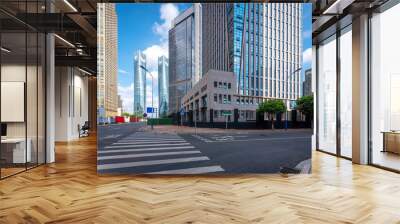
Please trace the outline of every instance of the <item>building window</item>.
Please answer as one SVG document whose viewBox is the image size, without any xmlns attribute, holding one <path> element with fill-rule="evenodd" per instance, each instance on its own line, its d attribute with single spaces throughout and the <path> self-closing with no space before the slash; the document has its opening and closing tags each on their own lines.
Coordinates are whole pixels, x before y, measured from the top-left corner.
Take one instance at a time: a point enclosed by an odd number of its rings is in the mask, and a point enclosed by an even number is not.
<svg viewBox="0 0 400 224">
<path fill-rule="evenodd" d="M 218 102 L 218 98 L 217 94 L 214 94 L 214 102 Z"/>
<path fill-rule="evenodd" d="M 217 87 L 217 83 L 218 82 L 214 81 L 214 87 L 217 88 L 218 86 Z"/>
</svg>

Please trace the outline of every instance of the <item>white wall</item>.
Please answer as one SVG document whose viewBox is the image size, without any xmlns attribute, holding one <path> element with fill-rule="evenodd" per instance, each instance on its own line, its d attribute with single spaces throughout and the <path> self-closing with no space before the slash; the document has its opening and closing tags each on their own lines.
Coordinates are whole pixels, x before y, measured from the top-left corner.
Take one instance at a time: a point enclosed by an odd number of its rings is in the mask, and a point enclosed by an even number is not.
<svg viewBox="0 0 400 224">
<path fill-rule="evenodd" d="M 83 125 L 85 121 L 88 121 L 88 78 L 78 70 L 70 67 L 56 67 L 55 100 L 55 141 L 70 141 L 79 138 L 78 125 Z"/>
</svg>

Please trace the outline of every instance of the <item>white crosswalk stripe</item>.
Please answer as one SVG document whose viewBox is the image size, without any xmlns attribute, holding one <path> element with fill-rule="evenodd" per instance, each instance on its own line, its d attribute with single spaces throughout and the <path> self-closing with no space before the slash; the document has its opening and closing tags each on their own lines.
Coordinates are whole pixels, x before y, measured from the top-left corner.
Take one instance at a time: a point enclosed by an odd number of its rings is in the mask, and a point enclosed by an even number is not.
<svg viewBox="0 0 400 224">
<path fill-rule="evenodd" d="M 136 132 L 112 144 L 99 149 L 98 152 L 98 170 L 103 173 L 112 172 L 119 172 L 120 169 L 124 173 L 137 173 L 160 174 L 196 174 L 222 172 L 225 170 L 220 166 L 212 163 L 209 157 L 202 155 L 202 152 L 181 137 L 176 134 L 164 134 L 145 132 Z"/>
<path fill-rule="evenodd" d="M 143 144 L 135 145 L 137 144 L 121 145 L 117 145 L 103 147 L 106 149 L 113 148 L 129 148 L 138 147 L 155 146 L 178 146 L 189 145 L 191 144 L 186 142 L 184 143 L 171 143 L 159 144 L 155 144 L 151 143 Z"/>
<path fill-rule="evenodd" d="M 193 154 L 202 153 L 199 151 L 178 151 L 176 152 L 172 152 L 154 153 L 145 153 L 139 154 L 125 155 L 121 155 L 103 156 L 99 156 L 98 159 L 99 160 L 115 159 L 134 158 L 149 157 L 154 156 L 173 155 L 180 155 L 189 154 Z"/>
<path fill-rule="evenodd" d="M 155 160 L 146 161 L 132 162 L 118 163 L 112 164 L 108 164 L 98 165 L 98 169 L 102 170 L 103 169 L 110 169 L 132 167 L 141 166 L 156 165 L 165 164 L 180 163 L 185 162 L 200 161 L 209 160 L 209 158 L 205 156 L 201 156 L 203 157 L 195 157 L 183 158 L 175 159 Z"/>
<path fill-rule="evenodd" d="M 181 146 L 179 147 L 160 147 L 148 148 L 130 149 L 122 149 L 118 150 L 116 149 L 106 150 L 102 150 L 98 151 L 98 154 L 109 153 L 115 153 L 128 152 L 132 152 L 149 151 L 167 150 L 184 149 L 193 149 L 196 147 L 192 146 Z"/>
<path fill-rule="evenodd" d="M 134 141 L 124 142 L 120 141 L 122 142 L 113 143 L 113 145 L 131 145 L 144 144 L 151 143 L 149 144 L 166 143 L 185 143 L 185 141 L 181 140 L 177 141 L 145 141 L 147 142 L 139 141 L 138 142 Z"/>
<path fill-rule="evenodd" d="M 209 166 L 207 167 L 203 167 L 189 168 L 185 169 L 171 170 L 155 172 L 147 173 L 148 174 L 199 174 L 208 173 L 219 172 L 224 171 L 221 166 Z"/>
</svg>

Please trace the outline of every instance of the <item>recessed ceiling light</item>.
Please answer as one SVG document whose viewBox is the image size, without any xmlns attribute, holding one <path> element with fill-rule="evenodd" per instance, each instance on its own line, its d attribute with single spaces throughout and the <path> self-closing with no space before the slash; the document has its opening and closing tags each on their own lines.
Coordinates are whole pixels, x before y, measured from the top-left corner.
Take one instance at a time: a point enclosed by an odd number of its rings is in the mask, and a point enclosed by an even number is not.
<svg viewBox="0 0 400 224">
<path fill-rule="evenodd" d="M 75 48 L 75 44 L 74 46 L 73 44 L 62 37 L 56 34 L 53 35 L 68 45 L 74 48 Z"/>
<path fill-rule="evenodd" d="M 79 70 L 84 73 L 88 75 L 93 75 L 87 71 L 82 69 L 78 67 L 78 71 Z"/>
<path fill-rule="evenodd" d="M 74 12 L 78 12 L 78 11 L 68 0 L 64 0 L 64 1 Z"/>
<path fill-rule="evenodd" d="M 10 53 L 12 51 L 4 47 L 1 47 L 1 51 L 3 51 L 7 53 Z"/>
</svg>

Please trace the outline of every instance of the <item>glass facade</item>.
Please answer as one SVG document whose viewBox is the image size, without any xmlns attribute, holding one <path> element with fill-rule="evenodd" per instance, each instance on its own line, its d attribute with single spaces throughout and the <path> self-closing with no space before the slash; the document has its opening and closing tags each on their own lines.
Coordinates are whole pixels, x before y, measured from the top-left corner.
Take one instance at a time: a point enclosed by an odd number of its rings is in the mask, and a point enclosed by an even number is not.
<svg viewBox="0 0 400 224">
<path fill-rule="evenodd" d="M 300 97 L 300 69 L 302 65 L 302 5 L 294 3 L 270 3 L 266 4 L 258 3 L 227 3 L 225 11 L 220 10 L 216 12 L 219 16 L 203 19 L 203 27 L 214 26 L 221 21 L 226 21 L 227 26 L 226 30 L 228 38 L 225 39 L 225 35 L 224 30 L 215 29 L 211 34 L 203 32 L 206 37 L 203 41 L 203 49 L 211 47 L 212 43 L 216 39 L 223 39 L 229 43 L 216 46 L 221 51 L 227 51 L 228 57 L 228 70 L 232 71 L 236 74 L 237 82 L 236 88 L 239 94 L 245 95 L 294 100 Z M 207 64 L 203 64 L 203 70 L 223 68 L 220 64 L 226 62 L 217 56 L 203 51 L 203 63 L 209 58 L 214 58 Z M 219 6 L 210 6 L 202 8 L 213 13 Z M 203 12 L 203 16 L 209 13 Z"/>
<path fill-rule="evenodd" d="M 400 3 L 393 7 L 379 14 L 374 14 L 371 20 L 371 77 L 370 117 L 371 123 L 370 127 L 371 152 L 371 161 L 373 164 L 400 171 L 400 102 L 399 98 L 400 94 L 400 64 L 398 60 L 398 55 L 400 51 L 400 43 L 399 45 L 400 34 L 396 28 L 400 19 Z"/>
<path fill-rule="evenodd" d="M 317 44 L 316 60 L 317 100 L 316 105 L 317 149 L 350 159 L 356 163 L 369 164 L 399 172 L 400 168 L 400 104 L 398 98 L 400 94 L 400 66 L 396 57 L 400 49 L 398 42 L 400 35 L 394 28 L 400 19 L 400 4 L 394 1 L 389 1 L 372 10 L 370 15 L 366 12 L 358 17 L 345 16 L 335 24 L 320 33 L 314 40 Z"/>
<path fill-rule="evenodd" d="M 146 70 L 143 68 L 146 68 L 146 55 L 139 51 L 135 54 L 134 59 L 134 108 L 133 110 L 135 114 L 141 115 L 145 112 L 146 104 Z"/>
<path fill-rule="evenodd" d="M 337 138 L 336 110 L 336 94 L 337 96 L 336 87 L 337 83 L 336 58 L 336 34 L 323 42 L 318 47 L 318 68 L 317 72 L 318 78 L 318 109 L 317 107 L 318 113 L 318 149 L 332 153 L 336 153 L 337 148 L 336 143 Z"/>
<path fill-rule="evenodd" d="M 6 20 L 14 24 L 10 27 L 10 23 L 0 23 L 0 45 L 1 49 L 0 64 L 0 90 L 1 94 L 0 105 L 1 136 L 0 153 L 0 178 L 6 177 L 39 165 L 45 163 L 45 89 L 46 41 L 45 34 L 27 25 L 13 17 L 12 14 L 7 14 L 2 11 L 0 17 L 2 21 Z M 45 1 L 25 2 L 5 2 L 1 1 L 0 7 L 5 10 L 11 9 L 19 15 L 25 15 L 28 13 L 42 13 L 46 10 Z"/>
<path fill-rule="evenodd" d="M 339 55 L 340 55 L 340 120 L 340 143 L 341 155 L 348 158 L 352 158 L 352 28 L 350 24 L 349 26 L 341 31 Z"/>
<path fill-rule="evenodd" d="M 169 84 L 168 78 L 169 80 L 168 71 L 168 59 L 164 56 L 162 56 L 158 58 L 158 81 L 159 101 L 159 117 L 166 117 L 168 114 L 168 103 L 169 99 L 168 94 L 168 82 Z"/>
<path fill-rule="evenodd" d="M 192 77 L 194 76 L 195 68 L 194 52 L 195 38 L 194 14 L 191 13 L 172 27 L 169 32 L 169 103 L 169 113 L 174 113 L 178 112 L 181 106 L 181 100 L 188 90 L 192 89 Z"/>
</svg>

